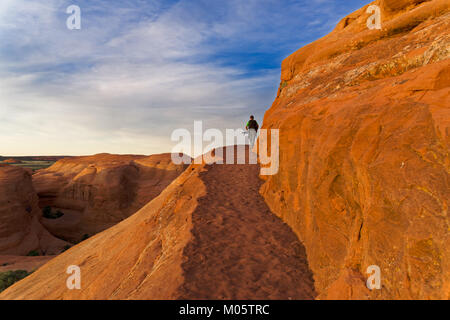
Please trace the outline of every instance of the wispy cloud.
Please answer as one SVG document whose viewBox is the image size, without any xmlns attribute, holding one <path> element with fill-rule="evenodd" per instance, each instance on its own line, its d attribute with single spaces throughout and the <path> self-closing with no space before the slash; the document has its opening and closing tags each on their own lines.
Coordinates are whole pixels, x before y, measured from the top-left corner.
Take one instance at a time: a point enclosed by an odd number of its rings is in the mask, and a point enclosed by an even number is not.
<svg viewBox="0 0 450 320">
<path fill-rule="evenodd" d="M 118 1 L 77 1 L 82 10 L 82 30 L 67 30 L 65 23 L 67 16 L 64 9 L 73 2 L 65 0 L 2 0 L 0 6 L 0 154 L 16 155 L 31 154 L 85 154 L 101 152 L 146 154 L 171 151 L 170 132 L 179 127 L 191 128 L 194 120 L 204 120 L 206 127 L 233 128 L 241 126 L 251 112 L 260 120 L 274 98 L 279 81 L 279 67 L 282 59 L 303 45 L 329 32 L 339 18 L 368 2 L 366 1 L 347 1 L 345 6 L 336 1 L 292 1 L 286 0 L 244 1 L 148 1 L 140 0 Z"/>
</svg>

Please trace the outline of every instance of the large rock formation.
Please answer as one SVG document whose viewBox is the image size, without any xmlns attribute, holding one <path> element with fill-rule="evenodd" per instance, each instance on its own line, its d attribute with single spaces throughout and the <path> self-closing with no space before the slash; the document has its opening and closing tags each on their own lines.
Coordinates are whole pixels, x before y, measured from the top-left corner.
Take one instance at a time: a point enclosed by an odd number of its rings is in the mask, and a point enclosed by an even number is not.
<svg viewBox="0 0 450 320">
<path fill-rule="evenodd" d="M 49 262 L 32 274 L 0 294 L 0 299 L 236 299 L 313 299 L 315 295 L 311 272 L 307 266 L 304 248 L 290 228 L 270 212 L 258 191 L 262 183 L 258 176 L 259 169 L 257 165 L 192 165 L 155 199 L 131 217 L 109 229 L 96 235 L 72 248 Z M 65 284 L 69 276 L 66 272 L 69 265 L 79 266 L 81 271 L 81 289 L 69 290 Z"/>
<path fill-rule="evenodd" d="M 141 208 L 155 197 L 186 168 L 181 165 L 177 166 L 172 163 L 170 154 L 165 154 L 146 156 L 99 154 L 94 156 L 66 158 L 58 161 L 48 169 L 41 170 L 33 176 L 33 183 L 39 196 L 41 209 L 50 206 L 54 212 L 59 211 L 65 214 L 57 219 L 43 219 L 43 224 L 53 234 L 63 239 L 77 242 L 87 235 L 91 235 L 108 228 L 123 220 Z"/>
<path fill-rule="evenodd" d="M 0 255 L 25 255 L 33 251 L 39 254 L 59 254 L 67 243 L 54 237 L 44 229 L 39 220 L 42 216 L 42 212 L 38 206 L 38 198 L 32 185 L 32 181 L 30 173 L 22 168 L 0 164 Z"/>
<path fill-rule="evenodd" d="M 280 129 L 280 172 L 268 178 L 261 191 L 271 209 L 290 225 L 305 245 L 319 298 L 358 299 L 450 299 L 450 228 L 448 216 L 448 203 L 450 196 L 449 124 L 450 120 L 450 24 L 449 1 L 383 0 L 372 3 L 381 7 L 382 30 L 369 30 L 365 24 L 371 13 L 366 13 L 367 6 L 344 18 L 331 34 L 299 50 L 283 62 L 280 88 L 273 106 L 265 113 L 264 128 Z M 381 268 L 381 290 L 366 289 L 367 267 L 376 264 Z"/>
</svg>

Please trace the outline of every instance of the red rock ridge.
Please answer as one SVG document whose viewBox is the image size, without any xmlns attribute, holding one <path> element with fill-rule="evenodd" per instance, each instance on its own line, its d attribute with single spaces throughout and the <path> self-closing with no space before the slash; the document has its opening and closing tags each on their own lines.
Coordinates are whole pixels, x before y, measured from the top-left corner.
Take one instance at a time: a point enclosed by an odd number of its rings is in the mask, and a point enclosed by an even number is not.
<svg viewBox="0 0 450 320">
<path fill-rule="evenodd" d="M 305 250 L 293 232 L 278 218 L 271 213 L 258 191 L 262 182 L 258 177 L 259 165 L 207 165 L 203 164 L 190 166 L 157 197 L 136 213 L 120 223 L 77 245 L 50 261 L 28 277 L 0 293 L 0 299 L 314 299 L 315 293 L 311 273 L 306 262 Z M 67 275 L 66 270 L 69 265 L 78 265 L 81 271 L 81 289 L 69 290 L 66 285 Z"/>
</svg>

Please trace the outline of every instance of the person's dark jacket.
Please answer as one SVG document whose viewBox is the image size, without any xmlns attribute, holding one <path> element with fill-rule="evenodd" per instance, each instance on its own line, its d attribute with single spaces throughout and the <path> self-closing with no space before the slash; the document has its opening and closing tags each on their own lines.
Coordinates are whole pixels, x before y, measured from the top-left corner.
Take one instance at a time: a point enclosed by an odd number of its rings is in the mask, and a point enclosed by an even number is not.
<svg viewBox="0 0 450 320">
<path fill-rule="evenodd" d="M 258 131 L 259 127 L 259 126 L 256 120 L 249 120 L 247 124 L 248 129 L 255 129 L 255 131 Z"/>
</svg>

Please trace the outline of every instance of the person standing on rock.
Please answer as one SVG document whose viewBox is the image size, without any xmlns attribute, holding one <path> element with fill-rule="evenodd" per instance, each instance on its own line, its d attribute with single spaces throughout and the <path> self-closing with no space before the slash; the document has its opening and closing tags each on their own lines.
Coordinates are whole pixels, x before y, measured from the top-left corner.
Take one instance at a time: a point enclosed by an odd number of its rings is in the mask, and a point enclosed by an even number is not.
<svg viewBox="0 0 450 320">
<path fill-rule="evenodd" d="M 258 129 L 259 129 L 259 126 L 256 120 L 254 120 L 254 116 L 252 114 L 246 126 L 246 130 L 248 130 L 248 134 L 250 143 L 250 146 L 253 148 L 256 138 Z"/>
</svg>

